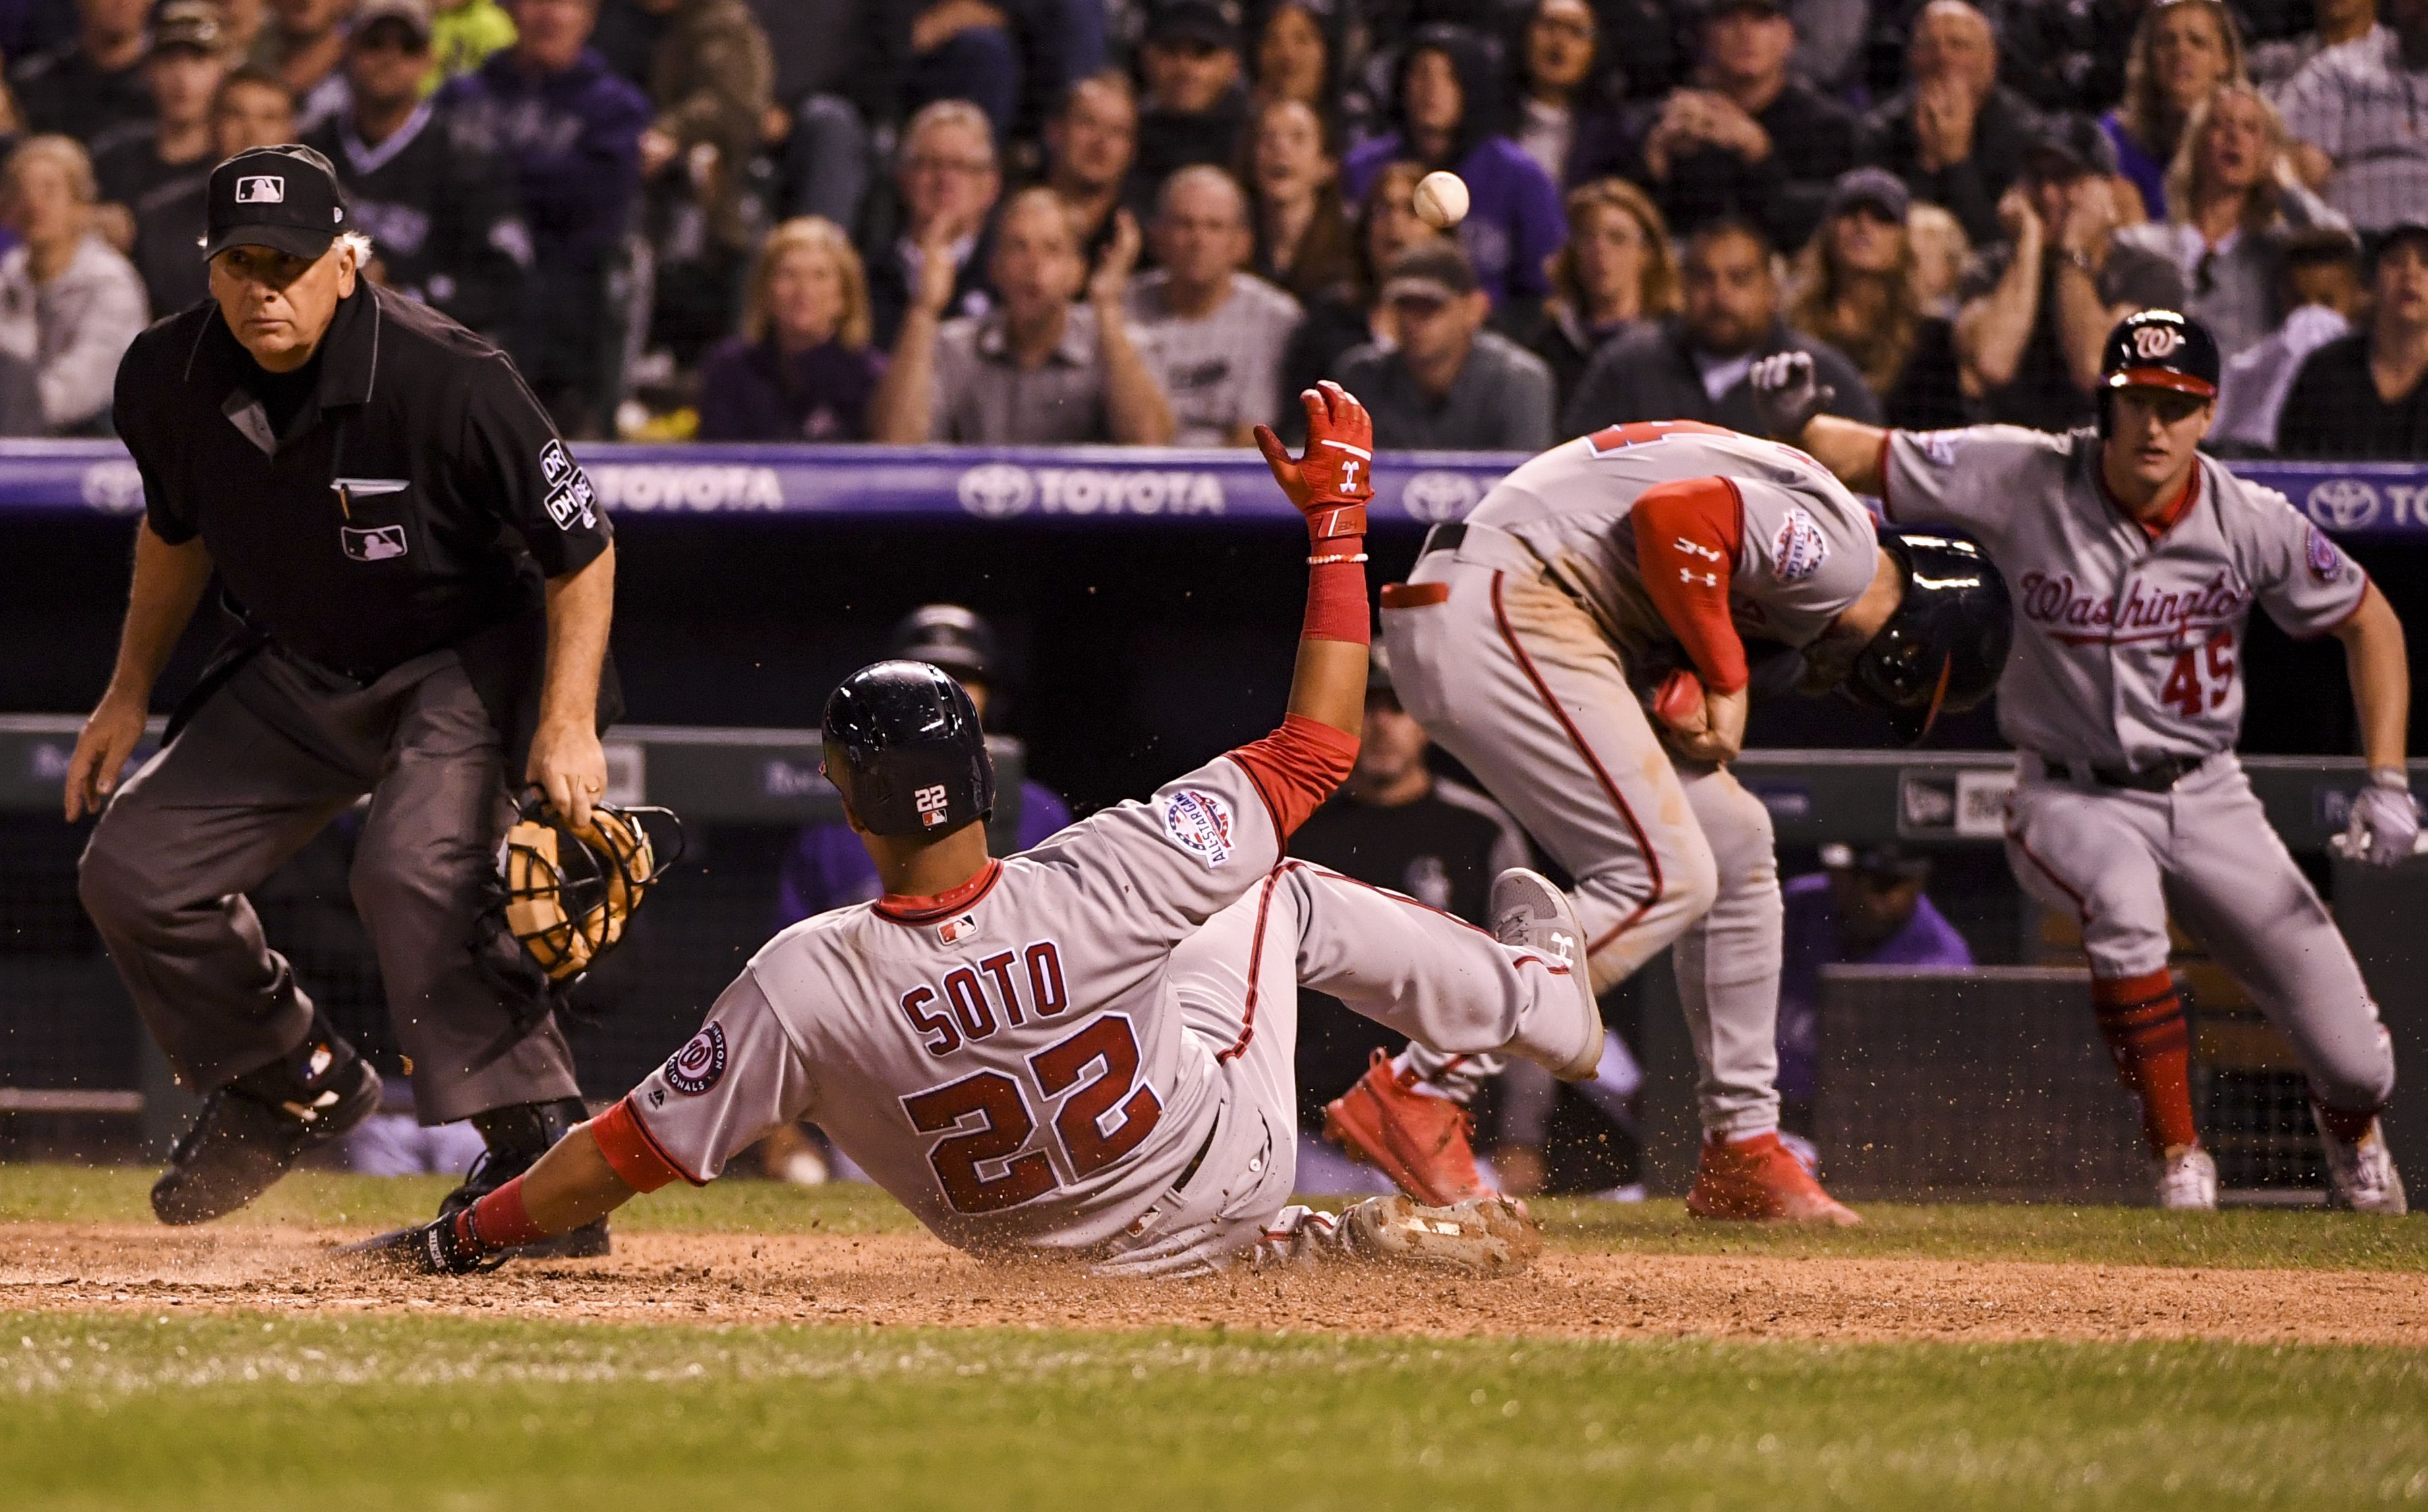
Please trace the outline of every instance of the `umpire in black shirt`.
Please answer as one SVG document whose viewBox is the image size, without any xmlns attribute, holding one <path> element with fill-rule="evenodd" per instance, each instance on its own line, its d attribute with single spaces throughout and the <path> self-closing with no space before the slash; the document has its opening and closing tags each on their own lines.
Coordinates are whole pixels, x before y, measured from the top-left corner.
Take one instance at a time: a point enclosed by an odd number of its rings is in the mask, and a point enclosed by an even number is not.
<svg viewBox="0 0 2428 1512">
<path fill-rule="evenodd" d="M 601 695 L 615 569 L 612 534 L 584 476 L 504 354 L 441 315 L 371 285 L 360 271 L 370 251 L 323 156 L 291 144 L 239 153 L 211 174 L 205 243 L 211 298 L 146 330 L 121 363 L 114 416 L 146 487 L 129 606 L 112 681 L 81 735 L 67 779 L 67 817 L 101 811 L 81 865 L 81 895 L 129 991 L 183 1084 L 207 1093 L 205 1109 L 152 1193 L 164 1223 L 202 1223 L 250 1202 L 305 1152 L 346 1132 L 377 1108 L 381 1081 L 300 989 L 242 896 L 365 794 L 370 799 L 351 879 L 425 1124 L 471 1118 L 490 1151 L 451 1206 L 503 1183 L 583 1116 L 569 1053 L 539 978 L 486 913 L 515 779 L 535 783 L 577 825 L 605 786 Z M 118 773 L 139 739 L 155 680 L 215 573 L 236 629 L 154 758 L 114 795 Z M 592 1229 L 569 1252 L 602 1252 L 604 1228 Z"/>
</svg>

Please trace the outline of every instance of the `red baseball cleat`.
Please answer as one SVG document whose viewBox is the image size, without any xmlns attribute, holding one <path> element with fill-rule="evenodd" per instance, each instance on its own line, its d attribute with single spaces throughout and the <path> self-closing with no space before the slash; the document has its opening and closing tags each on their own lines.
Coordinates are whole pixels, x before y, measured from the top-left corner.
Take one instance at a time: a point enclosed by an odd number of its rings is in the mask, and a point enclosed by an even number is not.
<svg viewBox="0 0 2428 1512">
<path fill-rule="evenodd" d="M 1325 1137 L 1356 1158 L 1379 1167 L 1406 1192 L 1428 1206 L 1444 1207 L 1493 1194 L 1481 1178 L 1470 1143 L 1471 1121 L 1466 1109 L 1453 1102 L 1413 1091 L 1415 1076 L 1396 1074 L 1388 1056 L 1377 1049 L 1367 1072 L 1348 1092 L 1326 1105 Z"/>
<path fill-rule="evenodd" d="M 1698 1217 L 1718 1220 L 1772 1220 L 1839 1226 L 1861 1225 L 1860 1216 L 1832 1198 L 1772 1132 L 1734 1142 L 1707 1139 L 1702 1147 L 1696 1182 L 1684 1201 L 1687 1210 Z"/>
</svg>

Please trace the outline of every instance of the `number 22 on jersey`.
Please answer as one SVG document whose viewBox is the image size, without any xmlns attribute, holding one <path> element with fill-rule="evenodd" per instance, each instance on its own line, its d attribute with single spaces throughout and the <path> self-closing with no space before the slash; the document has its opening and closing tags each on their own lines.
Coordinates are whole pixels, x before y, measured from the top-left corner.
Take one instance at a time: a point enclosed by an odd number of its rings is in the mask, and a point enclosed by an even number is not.
<svg viewBox="0 0 2428 1512">
<path fill-rule="evenodd" d="M 927 1156 L 946 1201 L 959 1212 L 975 1215 L 1002 1211 L 1042 1196 L 1062 1181 L 1046 1149 L 1025 1150 L 1038 1125 L 1027 1092 L 1011 1075 L 990 1069 L 901 1099 L 913 1128 L 924 1134 L 945 1133 Z M 1142 1058 L 1128 1016 L 1109 1013 L 1025 1060 L 1048 1109 L 1060 1098 L 1051 1123 L 1069 1179 L 1085 1180 L 1136 1149 L 1159 1123 L 1163 1106 L 1153 1088 L 1137 1083 Z M 1091 1066 L 1099 1064 L 1102 1073 L 1082 1082 Z M 989 1176 L 983 1167 L 1000 1163 L 1001 1174 Z"/>
</svg>

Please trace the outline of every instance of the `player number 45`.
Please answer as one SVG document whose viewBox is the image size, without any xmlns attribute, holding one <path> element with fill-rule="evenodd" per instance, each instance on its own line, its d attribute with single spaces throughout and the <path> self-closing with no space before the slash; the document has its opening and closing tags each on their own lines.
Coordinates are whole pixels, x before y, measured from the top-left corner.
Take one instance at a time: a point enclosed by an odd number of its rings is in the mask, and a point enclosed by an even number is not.
<svg viewBox="0 0 2428 1512">
<path fill-rule="evenodd" d="M 1037 1125 L 1023 1085 L 1007 1074 L 990 1069 L 901 1099 L 913 1128 L 925 1134 L 951 1132 L 929 1151 L 929 1160 L 945 1199 L 957 1212 L 975 1215 L 1001 1211 L 1033 1200 L 1060 1184 L 1052 1159 L 1044 1149 L 1024 1151 Z M 1162 1106 L 1153 1088 L 1137 1084 L 1142 1060 L 1131 1022 L 1125 1015 L 1108 1014 L 1026 1060 L 1038 1087 L 1048 1100 L 1069 1095 L 1052 1120 L 1065 1166 L 1075 1181 L 1094 1175 L 1139 1147 L 1160 1121 Z M 1080 1085 L 1090 1067 L 1100 1063 L 1103 1073 Z M 999 1175 L 985 1174 L 990 1165 L 1001 1165 Z"/>
<path fill-rule="evenodd" d="M 2189 720 L 2223 705 L 2230 692 L 2238 666 L 2234 657 L 2233 632 L 2230 627 L 2215 630 L 2202 647 L 2178 652 L 2160 691 L 2160 699 Z"/>
</svg>

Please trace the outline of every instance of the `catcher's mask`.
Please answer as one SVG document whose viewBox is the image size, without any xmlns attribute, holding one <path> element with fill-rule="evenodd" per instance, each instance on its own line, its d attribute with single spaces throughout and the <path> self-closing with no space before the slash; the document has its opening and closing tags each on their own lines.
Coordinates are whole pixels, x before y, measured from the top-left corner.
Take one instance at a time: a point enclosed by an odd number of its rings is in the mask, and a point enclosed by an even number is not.
<svg viewBox="0 0 2428 1512">
<path fill-rule="evenodd" d="M 1969 710 L 1988 698 L 1998 682 L 2012 642 L 2011 604 L 2002 574 L 1972 540 L 1954 534 L 1881 530 L 1879 540 L 1902 569 L 1906 586 L 1898 609 L 1859 655 L 1844 688 L 1855 700 L 1886 712 L 1896 733 L 1909 746 L 1921 744 L 1941 714 Z"/>
<path fill-rule="evenodd" d="M 681 858 L 681 821 L 666 808 L 593 804 L 588 825 L 575 830 L 535 786 L 523 798 L 498 852 L 506 927 L 554 988 L 571 988 L 600 957 L 625 938 L 630 919 L 654 884 Z M 661 860 L 644 818 L 673 826 L 674 850 Z"/>
<path fill-rule="evenodd" d="M 829 697 L 823 715 L 824 770 L 862 829 L 886 836 L 943 835 L 989 815 L 993 808 L 994 774 L 977 711 L 964 689 L 941 668 L 927 663 L 898 660 L 876 663 L 853 673 Z"/>
</svg>

